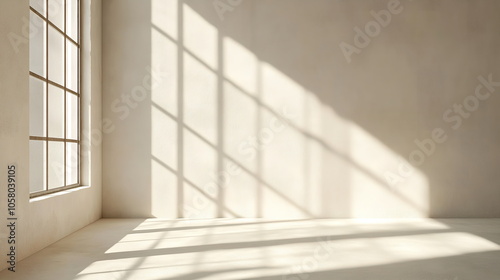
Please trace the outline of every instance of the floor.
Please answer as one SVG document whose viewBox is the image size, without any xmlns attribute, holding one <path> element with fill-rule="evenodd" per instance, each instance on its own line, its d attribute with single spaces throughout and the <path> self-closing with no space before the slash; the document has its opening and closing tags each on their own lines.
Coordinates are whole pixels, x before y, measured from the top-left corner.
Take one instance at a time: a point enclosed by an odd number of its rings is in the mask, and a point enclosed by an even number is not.
<svg viewBox="0 0 500 280">
<path fill-rule="evenodd" d="M 0 273 L 0 279 L 18 280 L 73 279 L 85 280 L 90 279 L 142 279 L 253 279 L 308 280 L 320 279 L 381 280 L 500 280 L 500 219 L 406 220 L 293 220 L 279 221 L 248 219 L 187 220 L 131 219 L 102 219 L 20 262 L 16 274 L 5 270 Z"/>
</svg>

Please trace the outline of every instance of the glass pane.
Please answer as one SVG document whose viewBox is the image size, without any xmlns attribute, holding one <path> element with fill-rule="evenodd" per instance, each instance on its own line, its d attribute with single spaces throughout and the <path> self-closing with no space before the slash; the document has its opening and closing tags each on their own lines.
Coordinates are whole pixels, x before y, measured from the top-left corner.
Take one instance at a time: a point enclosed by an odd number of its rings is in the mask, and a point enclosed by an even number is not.
<svg viewBox="0 0 500 280">
<path fill-rule="evenodd" d="M 30 163 L 29 161 L 30 169 L 30 193 L 41 191 L 45 190 L 46 182 L 46 142 L 42 141 L 30 141 Z"/>
<path fill-rule="evenodd" d="M 78 138 L 78 97 L 75 95 L 71 93 L 66 93 L 66 111 L 67 117 L 66 122 L 67 128 L 66 132 L 67 134 L 66 138 L 69 139 L 77 140 Z"/>
<path fill-rule="evenodd" d="M 56 86 L 49 85 L 48 104 L 49 102 L 48 115 L 48 137 L 64 138 L 64 91 Z"/>
<path fill-rule="evenodd" d="M 46 16 L 46 1 L 44 0 L 30 0 L 30 6 L 36 10 L 38 12 L 44 16 Z"/>
<path fill-rule="evenodd" d="M 67 22 L 66 23 L 66 34 L 71 37 L 74 41 L 78 42 L 78 1 L 76 0 L 67 0 L 66 3 L 67 14 L 66 17 Z"/>
<path fill-rule="evenodd" d="M 64 186 L 64 175 L 65 171 L 64 164 L 64 142 L 56 142 L 50 141 L 48 151 L 48 179 L 49 183 L 48 185 L 48 189 L 56 188 Z"/>
<path fill-rule="evenodd" d="M 45 82 L 33 77 L 30 77 L 30 108 L 29 112 L 30 116 L 30 136 L 38 136 L 42 137 L 46 136 L 46 105 Z"/>
<path fill-rule="evenodd" d="M 65 10 L 64 4 L 64 0 L 48 0 L 48 11 L 49 21 L 50 21 L 63 31 L 64 31 L 64 8 Z"/>
<path fill-rule="evenodd" d="M 57 83 L 64 86 L 64 39 L 63 35 L 53 28 L 54 27 L 49 26 L 48 40 L 48 54 L 49 68 L 48 79 Z"/>
<path fill-rule="evenodd" d="M 42 76 L 45 77 L 46 73 L 46 43 L 46 28 L 45 30 L 46 25 L 44 21 L 39 16 L 32 12 L 30 12 L 30 37 L 29 41 L 30 55 L 30 71 Z"/>
<path fill-rule="evenodd" d="M 67 75 L 66 84 L 67 88 L 68 88 L 74 91 L 78 92 L 78 49 L 76 45 L 71 42 L 72 41 L 67 40 L 66 44 L 67 50 L 67 62 L 66 75 Z"/>
<path fill-rule="evenodd" d="M 79 163 L 78 156 L 78 144 L 76 143 L 67 143 L 66 146 L 66 180 L 66 185 L 70 185 L 77 184 L 78 182 L 78 161 Z"/>
</svg>

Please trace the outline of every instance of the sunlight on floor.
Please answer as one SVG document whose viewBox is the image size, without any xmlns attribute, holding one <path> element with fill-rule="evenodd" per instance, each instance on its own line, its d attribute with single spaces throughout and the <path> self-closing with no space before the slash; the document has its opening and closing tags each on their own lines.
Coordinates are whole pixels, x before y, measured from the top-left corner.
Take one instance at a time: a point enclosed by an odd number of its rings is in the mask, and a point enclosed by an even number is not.
<svg viewBox="0 0 500 280">
<path fill-rule="evenodd" d="M 319 271 L 363 267 L 434 258 L 453 256 L 464 254 L 500 250 L 499 245 L 469 233 L 453 232 L 446 226 L 435 221 L 396 221 L 378 220 L 370 221 L 320 220 L 277 222 L 264 222 L 250 219 L 244 220 L 182 221 L 175 223 L 168 221 L 149 220 L 142 223 L 117 243 L 105 252 L 105 260 L 94 262 L 80 273 L 78 280 L 93 275 L 111 275 L 133 279 L 146 279 L 144 273 L 148 273 L 147 279 L 159 279 L 168 275 L 168 279 L 243 279 L 249 277 L 289 275 L 293 267 L 302 267 L 304 260 L 317 260 L 309 265 Z"/>
<path fill-rule="evenodd" d="M 495 275 L 500 275 L 498 263 L 500 256 L 500 219 L 458 219 L 442 220 L 420 219 L 398 219 L 394 220 L 374 219 L 274 220 L 248 219 L 171 220 L 153 219 L 102 219 L 20 262 L 16 274 L 8 274 L 8 279 L 121 279 L 201 279 L 205 280 L 244 279 L 365 279 L 384 280 L 453 280 L 453 277 L 472 275 L 478 280 L 494 279 Z M 8 270 L 0 273 L 0 279 L 6 279 Z M 62 267 L 61 263 L 72 263 Z"/>
</svg>

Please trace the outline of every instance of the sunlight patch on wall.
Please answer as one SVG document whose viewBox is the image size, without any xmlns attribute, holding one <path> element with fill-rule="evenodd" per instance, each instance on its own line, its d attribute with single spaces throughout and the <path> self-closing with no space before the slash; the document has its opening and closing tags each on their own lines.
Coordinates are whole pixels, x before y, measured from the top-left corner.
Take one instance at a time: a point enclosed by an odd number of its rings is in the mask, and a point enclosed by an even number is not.
<svg viewBox="0 0 500 280">
<path fill-rule="evenodd" d="M 257 194 L 258 190 L 259 180 L 257 176 L 241 169 L 241 173 L 236 176 L 229 177 L 229 182 L 225 186 L 225 205 L 240 217 L 252 217 L 256 216 L 257 210 L 261 201 L 259 201 Z M 232 160 L 225 160 L 226 163 L 234 163 Z"/>
<path fill-rule="evenodd" d="M 354 123 L 350 123 L 350 143 L 349 156 L 353 166 L 351 173 L 352 197 L 352 205 L 351 209 L 353 217 L 425 217 L 428 212 L 428 181 L 424 173 L 418 170 L 414 170 L 414 174 L 409 178 L 404 186 L 394 186 L 389 183 L 385 176 L 388 170 L 392 170 L 400 162 L 405 160 L 402 157 L 394 152 L 388 147 Z"/>
<path fill-rule="evenodd" d="M 151 0 L 151 23 L 173 39 L 178 41 L 178 19 L 179 21 L 178 12 L 178 1 Z"/>
<path fill-rule="evenodd" d="M 217 77 L 213 71 L 208 68 L 195 57 L 187 53 L 184 53 L 184 71 L 183 75 L 184 93 L 184 112 L 185 124 L 192 128 L 195 132 L 199 134 L 206 140 L 215 145 L 217 142 L 217 112 L 218 108 L 217 95 Z"/>
<path fill-rule="evenodd" d="M 188 130 L 184 129 L 184 160 L 185 176 L 183 187 L 185 192 L 183 206 L 184 204 L 186 218 L 214 218 L 216 214 L 218 187 L 211 183 L 217 182 L 217 152 L 214 147 L 192 132 Z"/>
<path fill-rule="evenodd" d="M 212 24 L 208 22 L 190 7 L 184 4 L 183 7 L 183 25 L 184 29 L 183 32 L 184 44 L 187 50 L 200 59 L 203 63 L 207 64 L 210 68 L 215 69 L 217 68 L 218 59 L 217 55 L 218 41 L 217 37 L 218 31 Z"/>
<path fill-rule="evenodd" d="M 223 42 L 223 61 L 224 77 L 244 90 L 248 94 L 255 96 L 260 86 L 258 78 L 258 62 L 256 57 L 253 53 L 231 38 L 227 37 L 224 37 Z"/>
<path fill-rule="evenodd" d="M 222 216 L 301 218 L 312 217 L 420 217 L 428 215 L 428 184 L 426 176 L 418 170 L 401 186 L 389 186 L 384 173 L 405 160 L 360 126 L 342 117 L 329 104 L 329 97 L 312 92 L 268 62 L 259 60 L 256 54 L 235 39 L 226 36 L 192 8 L 184 3 L 180 10 L 177 1 L 154 0 L 152 4 L 151 59 L 152 70 L 168 74 L 168 78 L 161 80 L 151 91 L 152 180 L 158 189 L 152 192 L 164 192 L 168 187 L 172 196 L 181 185 L 185 196 L 180 195 L 176 205 L 186 210 L 191 218 L 213 217 L 218 206 Z M 230 176 L 230 182 L 225 186 L 218 184 L 227 163 L 234 163 L 243 169 L 240 174 Z M 170 178 L 175 173 L 183 183 L 178 185 Z M 161 200 L 152 196 L 153 203 L 162 209 Z M 225 188 L 224 196 L 218 197 L 218 187 Z M 183 167 L 182 174 L 176 174 L 182 161 Z M 184 139 L 179 144 L 177 138 Z"/>
<path fill-rule="evenodd" d="M 151 127 L 151 152 L 152 156 L 165 165 L 174 170 L 177 170 L 177 150 L 178 146 L 177 141 L 177 124 L 176 120 L 171 118 L 154 104 L 151 108 L 151 116 L 152 120 Z"/>
<path fill-rule="evenodd" d="M 172 40 L 164 34 L 155 26 L 153 26 L 151 32 L 151 49 L 152 55 L 150 72 L 152 72 L 151 91 L 151 101 L 164 111 L 173 116 L 177 117 L 178 115 L 177 101 L 179 88 L 178 81 L 178 47 L 176 42 Z"/>
<path fill-rule="evenodd" d="M 276 113 L 288 112 L 289 115 L 293 116 L 292 123 L 303 129 L 305 125 L 304 105 L 306 100 L 306 90 L 296 82 L 268 63 L 264 62 L 261 62 L 262 74 L 261 81 L 262 79 L 262 101 L 265 106 Z"/>
<path fill-rule="evenodd" d="M 257 171 L 256 151 L 254 142 L 260 128 L 258 112 L 259 112 L 259 105 L 247 94 L 228 82 L 224 82 L 224 125 L 224 152 L 239 164 L 253 172 Z"/>
<path fill-rule="evenodd" d="M 176 190 L 177 178 L 176 174 L 177 170 L 177 126 L 176 121 L 166 114 L 153 103 L 151 107 L 151 200 L 151 211 L 153 216 L 158 217 L 170 217 L 174 218 L 177 203 L 176 199 L 177 188 Z"/>
<path fill-rule="evenodd" d="M 165 217 L 176 218 L 177 200 L 177 190 L 175 187 L 177 184 L 177 175 L 162 162 L 154 158 L 151 161 L 151 215 L 155 217 Z"/>
</svg>

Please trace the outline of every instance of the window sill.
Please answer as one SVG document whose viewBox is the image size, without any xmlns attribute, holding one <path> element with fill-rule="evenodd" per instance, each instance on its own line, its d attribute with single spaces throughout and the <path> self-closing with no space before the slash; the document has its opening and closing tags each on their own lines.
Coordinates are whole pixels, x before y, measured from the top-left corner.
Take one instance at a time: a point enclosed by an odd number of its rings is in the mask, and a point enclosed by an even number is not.
<svg viewBox="0 0 500 280">
<path fill-rule="evenodd" d="M 31 193 L 29 202 L 35 202 L 40 201 L 54 197 L 60 196 L 63 195 L 70 193 L 79 191 L 90 188 L 90 186 L 75 186 L 66 189 L 58 190 L 59 189 L 52 190 L 55 192 L 45 192 L 37 194 L 37 193 L 32 194 Z"/>
</svg>

